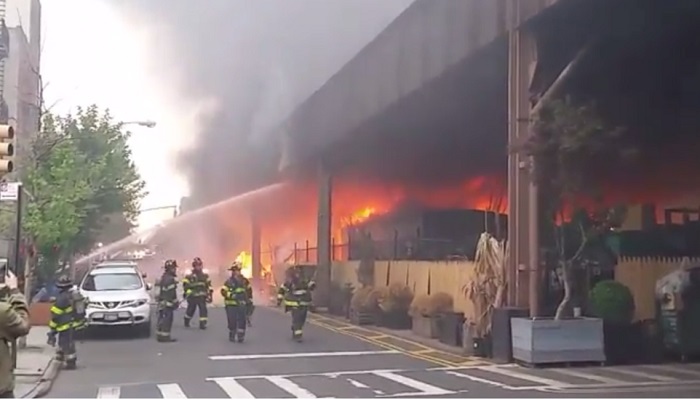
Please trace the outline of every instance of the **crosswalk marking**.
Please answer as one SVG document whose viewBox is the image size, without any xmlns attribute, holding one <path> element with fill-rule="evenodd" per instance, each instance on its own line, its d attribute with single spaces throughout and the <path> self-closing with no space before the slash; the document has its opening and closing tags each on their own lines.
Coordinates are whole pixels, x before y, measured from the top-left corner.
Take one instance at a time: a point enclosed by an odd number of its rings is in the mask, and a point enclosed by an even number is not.
<svg viewBox="0 0 700 400">
<path fill-rule="evenodd" d="M 383 378 L 394 381 L 401 384 L 419 391 L 423 394 L 428 395 L 441 395 L 450 394 L 454 393 L 454 392 L 416 380 L 405 376 L 399 375 L 395 373 L 389 372 L 375 372 L 374 374 Z"/>
<path fill-rule="evenodd" d="M 610 371 L 637 377 L 647 379 L 654 381 L 669 382 L 673 382 L 678 381 L 678 379 L 666 376 L 654 374 L 649 373 L 638 370 L 633 370 L 629 368 L 621 367 L 608 367 Z"/>
<path fill-rule="evenodd" d="M 620 380 L 602 376 L 590 373 L 583 372 L 579 370 L 563 368 L 558 368 L 551 370 L 561 374 L 584 379 L 588 380 L 602 383 L 612 385 L 624 384 L 625 382 Z"/>
<path fill-rule="evenodd" d="M 519 372 L 514 369 L 518 367 L 510 368 L 500 368 L 496 366 L 480 366 L 482 367 L 477 367 L 477 369 L 496 374 L 499 374 L 525 381 L 529 381 L 541 384 L 547 386 L 558 387 L 567 386 L 568 384 L 564 382 L 560 381 L 536 376 L 524 373 Z"/>
<path fill-rule="evenodd" d="M 655 370 L 664 371 L 672 373 L 679 373 L 679 374 L 692 376 L 697 378 L 700 377 L 700 371 L 694 370 L 690 368 L 684 368 L 678 365 L 650 365 L 646 367 Z"/>
<path fill-rule="evenodd" d="M 172 384 L 161 384 L 157 385 L 158 390 L 160 391 L 164 398 L 184 399 L 189 398 L 185 394 L 181 388 L 179 384 L 174 383 Z"/>
<path fill-rule="evenodd" d="M 97 398 L 109 398 L 116 399 L 120 398 L 120 394 L 121 390 L 120 387 L 116 386 L 108 386 L 106 387 L 100 387 L 98 391 Z"/>
<path fill-rule="evenodd" d="M 700 380 L 693 380 L 692 376 L 700 372 L 682 365 L 660 366 L 645 365 L 640 367 L 564 368 L 541 369 L 536 372 L 514 365 L 500 365 L 459 368 L 434 368 L 415 370 L 399 369 L 389 370 L 351 371 L 328 373 L 313 373 L 278 375 L 240 376 L 205 378 L 201 384 L 213 391 L 210 396 L 238 399 L 252 399 L 266 397 L 255 394 L 262 390 L 276 388 L 292 398 L 341 398 L 362 396 L 387 398 L 423 396 L 441 396 L 474 391 L 474 385 L 488 385 L 511 391 L 533 390 L 549 392 L 603 391 L 607 389 L 615 390 L 640 391 L 646 388 L 696 384 L 700 385 Z M 181 383 L 139 383 L 138 386 L 152 385 L 156 387 L 162 398 L 186 399 L 188 387 Z M 119 398 L 125 394 L 132 397 L 135 384 L 131 383 L 124 386 L 112 385 L 98 388 L 96 398 Z M 447 389 L 433 383 L 437 373 L 450 377 L 457 389 L 451 387 Z M 323 392 L 317 394 L 305 385 L 312 376 Z M 687 374 L 688 378 L 672 378 L 669 373 Z M 348 381 L 351 385 L 337 385 L 337 378 Z M 666 375 L 656 375 L 653 371 L 665 371 Z M 362 378 L 376 377 L 370 382 Z M 513 378 L 524 383 L 512 383 Z M 402 387 L 397 394 L 395 386 Z M 93 392 L 84 397 L 94 397 Z M 189 381 L 187 385 L 198 384 Z M 490 373 L 485 377 L 484 372 Z"/>
<path fill-rule="evenodd" d="M 239 383 L 236 379 L 232 378 L 212 378 L 210 380 L 215 382 L 230 398 L 235 399 L 253 399 L 256 397 Z"/>
<path fill-rule="evenodd" d="M 275 376 L 272 376 L 267 378 L 268 381 L 274 384 L 297 398 L 317 398 L 314 394 L 298 385 L 290 380 L 289 379 Z"/>
</svg>

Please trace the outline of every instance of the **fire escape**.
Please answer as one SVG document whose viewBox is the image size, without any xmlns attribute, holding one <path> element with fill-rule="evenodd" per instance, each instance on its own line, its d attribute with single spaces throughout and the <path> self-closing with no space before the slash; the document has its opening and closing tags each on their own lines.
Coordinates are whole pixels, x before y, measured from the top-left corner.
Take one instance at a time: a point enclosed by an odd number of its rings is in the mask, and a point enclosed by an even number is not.
<svg viewBox="0 0 700 400">
<path fill-rule="evenodd" d="M 5 22 L 6 8 L 6 0 L 0 0 L 0 123 L 5 124 L 9 122 L 9 111 L 7 103 L 4 97 L 5 71 L 5 66 L 6 60 L 9 54 L 10 46 L 9 30 L 8 29 Z"/>
</svg>

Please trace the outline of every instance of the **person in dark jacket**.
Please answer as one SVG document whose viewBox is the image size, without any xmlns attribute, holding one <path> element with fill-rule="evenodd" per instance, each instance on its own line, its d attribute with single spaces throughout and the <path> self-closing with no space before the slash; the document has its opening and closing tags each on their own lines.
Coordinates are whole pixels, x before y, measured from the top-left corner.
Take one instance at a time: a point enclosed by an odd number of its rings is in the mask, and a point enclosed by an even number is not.
<svg viewBox="0 0 700 400">
<path fill-rule="evenodd" d="M 301 265 L 297 265 L 292 268 L 291 274 L 280 289 L 280 293 L 284 298 L 285 312 L 291 311 L 292 321 L 292 338 L 297 341 L 301 341 L 304 327 L 309 309 L 312 304 L 312 297 L 311 293 L 315 288 L 315 282 L 304 277 Z"/>
<path fill-rule="evenodd" d="M 81 316 L 76 313 L 76 307 L 72 290 L 73 284 L 71 280 L 68 276 L 60 276 L 56 283 L 59 292 L 52 305 L 50 310 L 51 318 L 49 325 L 50 330 L 49 335 L 48 342 L 51 346 L 58 344 L 57 357 L 58 360 L 65 362 L 66 369 L 75 369 L 77 364 L 77 354 L 74 337 L 76 324 L 82 321 Z"/>
<path fill-rule="evenodd" d="M 252 303 L 252 291 L 250 288 L 250 282 L 241 273 L 241 267 L 238 262 L 234 262 L 229 269 L 232 277 L 228 278 L 221 290 L 221 294 L 224 300 L 229 332 L 229 341 L 242 343 L 245 337 L 248 312 L 248 304 Z"/>
<path fill-rule="evenodd" d="M 198 308 L 199 314 L 199 329 L 206 329 L 208 317 L 207 303 L 211 303 L 212 299 L 212 284 L 208 274 L 203 271 L 203 263 L 200 257 L 195 257 L 192 263 L 192 272 L 183 279 L 183 288 L 185 293 L 185 297 L 187 301 L 187 307 L 184 318 L 184 323 L 185 327 L 189 327 L 195 312 Z"/>
<path fill-rule="evenodd" d="M 167 260 L 164 265 L 164 272 L 160 279 L 155 283 L 158 290 L 156 298 L 158 309 L 157 326 L 156 337 L 159 342 L 174 342 L 178 340 L 170 336 L 174 318 L 174 313 L 179 305 L 177 298 L 177 264 L 175 260 Z"/>
</svg>

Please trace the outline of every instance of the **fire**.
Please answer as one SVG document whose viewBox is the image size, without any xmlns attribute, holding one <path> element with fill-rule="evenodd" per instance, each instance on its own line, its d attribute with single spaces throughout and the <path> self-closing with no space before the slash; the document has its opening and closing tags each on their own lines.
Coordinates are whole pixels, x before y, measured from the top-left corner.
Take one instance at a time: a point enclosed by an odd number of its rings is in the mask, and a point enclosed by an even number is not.
<svg viewBox="0 0 700 400">
<path fill-rule="evenodd" d="M 244 277 L 248 278 L 252 278 L 252 255 L 245 251 L 241 251 L 234 260 L 241 264 L 241 272 Z"/>
<path fill-rule="evenodd" d="M 376 208 L 372 207 L 364 207 L 353 213 L 348 217 L 346 218 L 344 226 L 350 226 L 354 225 L 359 224 L 367 220 L 377 213 Z"/>
</svg>

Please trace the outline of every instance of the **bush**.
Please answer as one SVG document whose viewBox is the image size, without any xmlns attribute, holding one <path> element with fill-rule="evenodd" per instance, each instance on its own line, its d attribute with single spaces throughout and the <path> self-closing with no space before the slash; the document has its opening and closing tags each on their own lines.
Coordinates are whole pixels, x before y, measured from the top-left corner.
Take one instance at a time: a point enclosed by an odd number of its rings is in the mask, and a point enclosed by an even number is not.
<svg viewBox="0 0 700 400">
<path fill-rule="evenodd" d="M 406 286 L 398 283 L 394 283 L 389 286 L 379 289 L 378 306 L 384 313 L 397 312 L 407 312 L 413 299 L 413 292 Z"/>
<path fill-rule="evenodd" d="M 373 287 L 364 287 L 355 291 L 351 299 L 350 305 L 353 310 L 360 312 L 370 312 L 376 310 L 378 302 L 379 291 Z"/>
<path fill-rule="evenodd" d="M 589 294 L 589 313 L 594 316 L 608 322 L 623 324 L 628 324 L 632 322 L 634 315 L 635 307 L 633 295 L 629 289 L 625 285 L 613 280 L 606 280 L 596 284 Z"/>
<path fill-rule="evenodd" d="M 431 295 L 421 295 L 414 298 L 409 308 L 409 313 L 412 317 L 423 316 L 431 317 L 436 316 L 442 313 L 453 311 L 453 299 L 451 295 L 443 292 L 439 292 Z"/>
</svg>

